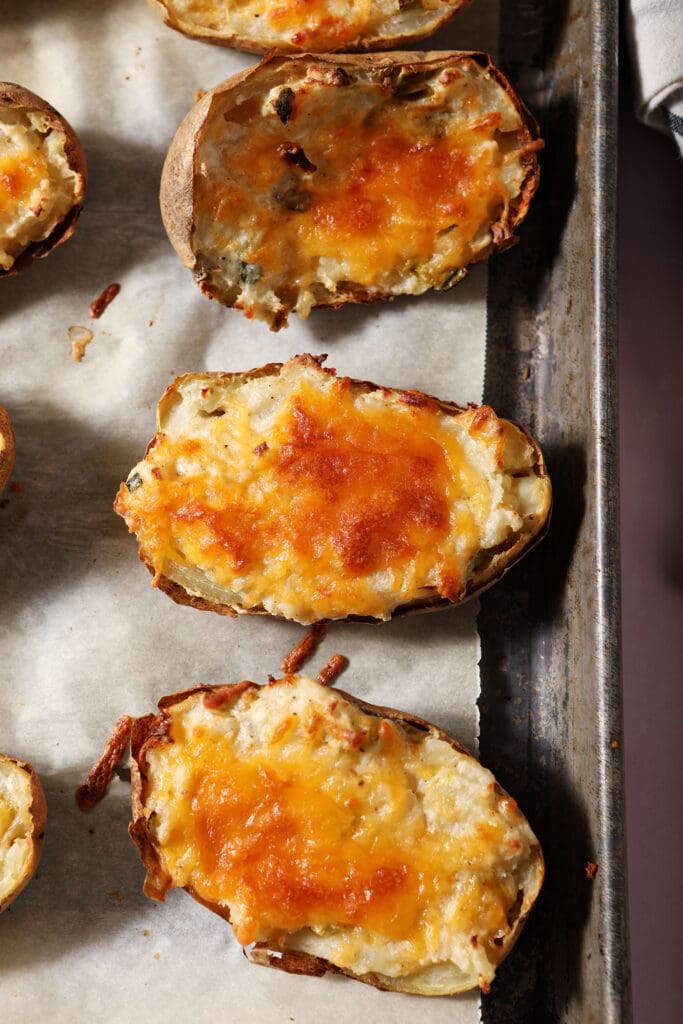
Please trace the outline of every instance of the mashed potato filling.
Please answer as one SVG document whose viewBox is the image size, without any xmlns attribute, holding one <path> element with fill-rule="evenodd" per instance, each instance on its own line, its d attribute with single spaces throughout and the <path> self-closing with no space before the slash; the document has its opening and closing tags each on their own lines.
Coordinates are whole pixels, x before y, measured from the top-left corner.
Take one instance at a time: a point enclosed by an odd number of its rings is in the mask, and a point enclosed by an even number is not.
<svg viewBox="0 0 683 1024">
<path fill-rule="evenodd" d="M 0 762 L 0 904 L 16 887 L 19 882 L 25 877 L 32 854 L 31 845 L 31 836 L 33 825 L 31 814 L 32 796 L 30 778 L 27 772 L 15 765 Z"/>
<path fill-rule="evenodd" d="M 475 984 L 490 981 L 539 863 L 538 843 L 514 801 L 500 792 L 491 774 L 468 755 L 431 733 L 362 712 L 332 691 L 305 677 L 287 677 L 266 687 L 244 684 L 209 693 L 198 693 L 168 709 L 170 741 L 149 748 L 145 812 L 164 867 L 175 886 L 188 886 L 199 898 L 229 909 L 236 936 L 242 944 L 275 942 L 279 948 L 303 949 L 352 971 L 398 977 L 443 964 L 453 964 Z"/>
<path fill-rule="evenodd" d="M 282 327 L 291 308 L 305 318 L 313 306 L 333 302 L 338 293 L 373 295 L 420 294 L 432 287 L 448 288 L 462 277 L 466 266 L 491 249 L 494 227 L 518 196 L 527 170 L 519 155 L 521 114 L 497 81 L 472 59 L 463 58 L 458 65 L 428 70 L 391 71 L 388 67 L 365 71 L 324 66 L 294 66 L 291 81 L 270 86 L 248 82 L 217 100 L 199 135 L 195 163 L 195 217 L 192 243 L 204 289 L 225 296 L 247 315 Z"/>
<path fill-rule="evenodd" d="M 448 8 L 460 5 L 446 0 L 278 0 L 268 3 L 263 0 L 160 0 L 181 29 L 190 33 L 200 31 L 210 37 L 236 36 L 267 48 L 272 46 L 287 50 L 307 50 L 322 52 L 357 45 L 365 39 L 427 33 L 439 22 Z"/>
<path fill-rule="evenodd" d="M 361 389 L 321 368 L 311 357 L 299 357 L 284 365 L 279 373 L 245 381 L 199 374 L 169 400 L 162 433 L 119 491 L 115 507 L 138 538 L 143 553 L 154 569 L 191 591 L 244 609 L 258 608 L 302 622 L 353 615 L 387 619 L 396 608 L 434 593 L 454 602 L 463 598 L 481 552 L 506 542 L 520 533 L 547 504 L 549 484 L 533 472 L 535 458 L 532 446 L 519 429 L 498 419 L 489 407 L 471 408 L 453 416 L 421 393 Z"/>
<path fill-rule="evenodd" d="M 8 110 L 0 113 L 0 268 L 6 271 L 10 270 L 18 256 L 31 244 L 47 239 L 73 206 L 78 185 L 78 176 L 70 167 L 65 149 L 66 135 L 49 126 L 44 114 Z"/>
</svg>

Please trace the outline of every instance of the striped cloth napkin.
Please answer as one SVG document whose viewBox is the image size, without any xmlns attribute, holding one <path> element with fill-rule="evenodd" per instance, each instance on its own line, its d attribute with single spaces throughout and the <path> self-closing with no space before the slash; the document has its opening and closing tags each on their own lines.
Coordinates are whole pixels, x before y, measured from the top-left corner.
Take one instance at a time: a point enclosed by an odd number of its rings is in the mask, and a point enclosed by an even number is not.
<svg viewBox="0 0 683 1024">
<path fill-rule="evenodd" d="M 626 26 L 634 65 L 637 109 L 637 114 L 647 125 L 672 134 L 683 156 L 683 0 L 628 0 L 626 7 Z"/>
</svg>

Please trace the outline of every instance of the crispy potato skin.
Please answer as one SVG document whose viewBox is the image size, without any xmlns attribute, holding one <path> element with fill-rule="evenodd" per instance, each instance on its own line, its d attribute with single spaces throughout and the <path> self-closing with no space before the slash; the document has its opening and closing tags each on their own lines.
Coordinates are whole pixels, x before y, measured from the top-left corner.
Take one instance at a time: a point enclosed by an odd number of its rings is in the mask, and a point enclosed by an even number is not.
<svg viewBox="0 0 683 1024">
<path fill-rule="evenodd" d="M 72 235 L 77 221 L 83 207 L 87 182 L 87 165 L 84 151 L 76 132 L 65 118 L 53 107 L 38 95 L 19 85 L 8 82 L 0 82 L 0 109 L 12 109 L 43 113 L 47 115 L 49 127 L 62 133 L 66 136 L 65 151 L 70 168 L 77 174 L 77 184 L 75 200 L 67 214 L 46 239 L 29 245 L 15 261 L 10 269 L 6 271 L 0 268 L 0 276 L 9 276 L 17 273 L 31 265 L 35 259 L 42 258 L 46 256 Z"/>
<path fill-rule="evenodd" d="M 260 77 L 265 69 L 275 71 L 309 63 L 330 67 L 370 72 L 377 69 L 394 70 L 400 66 L 408 71 L 429 71 L 444 68 L 466 59 L 476 62 L 509 96 L 521 118 L 520 145 L 529 145 L 539 140 L 539 128 L 532 114 L 528 111 L 504 74 L 493 63 L 489 55 L 473 51 L 425 52 L 414 51 L 359 55 L 347 54 L 327 57 L 310 53 L 290 55 L 271 52 L 258 64 L 224 81 L 205 94 L 186 116 L 173 139 L 162 170 L 160 200 L 162 218 L 168 237 L 184 265 L 193 272 L 196 282 L 204 294 L 227 306 L 232 304 L 210 286 L 193 246 L 194 220 L 194 167 L 200 133 L 211 116 L 215 101 L 252 79 Z M 524 219 L 541 177 L 537 154 L 533 150 L 523 157 L 524 175 L 519 194 L 492 229 L 493 243 L 476 256 L 475 263 L 484 260 L 494 252 L 501 252 L 515 244 L 514 230 Z M 344 305 L 393 300 L 394 294 L 371 292 L 360 287 L 345 291 L 341 289 L 336 297 L 315 304 L 312 308 L 338 308 Z M 284 324 L 276 322 L 270 329 L 277 331 Z"/>
<path fill-rule="evenodd" d="M 192 28 L 179 22 L 169 10 L 168 5 L 164 0 L 148 0 L 149 4 L 157 13 L 166 25 L 189 38 L 195 39 L 221 46 L 233 48 L 256 54 L 263 54 L 271 48 L 254 39 L 236 34 L 229 34 L 218 36 L 200 26 Z M 469 4 L 472 0 L 461 0 L 447 9 L 433 26 L 409 34 L 390 36 L 371 36 L 358 38 L 354 43 L 345 43 L 342 48 L 348 52 L 362 52 L 385 51 L 401 46 L 409 46 L 430 36 L 444 27 Z M 284 41 L 277 48 L 282 52 L 301 52 Z"/>
<path fill-rule="evenodd" d="M 0 491 L 2 491 L 7 483 L 15 462 L 15 439 L 14 434 L 9 416 L 5 408 L 0 404 L 0 437 L 4 443 L 0 449 Z"/>
<path fill-rule="evenodd" d="M 45 833 L 47 814 L 47 808 L 44 792 L 37 774 L 31 765 L 8 755 L 0 753 L 0 760 L 3 764 L 12 766 L 18 771 L 24 771 L 29 775 L 31 792 L 31 801 L 30 812 L 32 820 L 32 827 L 30 836 L 31 846 L 31 856 L 24 875 L 20 882 L 0 903 L 0 913 L 8 907 L 26 886 L 35 872 L 41 856 Z"/>
<path fill-rule="evenodd" d="M 158 844 L 148 828 L 144 811 L 148 792 L 148 768 L 147 753 L 156 745 L 167 742 L 170 718 L 166 710 L 198 693 L 212 694 L 222 690 L 230 700 L 230 691 L 242 692 L 244 688 L 259 688 L 256 683 L 245 682 L 223 687 L 201 685 L 163 698 L 158 703 L 160 713 L 136 720 L 131 741 L 131 785 L 132 819 L 129 832 L 137 848 L 147 872 L 143 888 L 146 895 L 163 901 L 173 881 L 164 869 Z M 395 987 L 373 974 L 357 975 L 326 960 L 297 950 L 281 949 L 275 944 L 256 944 L 249 952 L 249 957 L 254 963 L 279 969 L 289 973 L 313 976 L 336 973 L 381 989 L 401 992 L 400 980 Z M 476 761 L 472 754 L 455 739 L 428 721 L 400 710 L 371 704 L 335 687 L 334 694 L 366 714 L 422 730 L 445 742 L 456 751 Z M 537 845 L 534 884 L 529 892 L 525 892 L 521 907 L 502 948 L 500 963 L 513 947 L 543 884 L 545 869 L 541 848 Z M 229 909 L 202 899 L 189 886 L 185 889 L 194 899 L 229 922 Z M 498 794 L 505 798 L 508 794 L 496 784 Z M 465 991 L 473 986 L 465 985 L 460 991 Z"/>
<path fill-rule="evenodd" d="M 533 547 L 544 538 L 549 527 L 552 509 L 550 497 L 542 525 L 535 534 L 528 536 L 521 535 L 514 545 L 494 554 L 489 562 L 467 585 L 466 592 L 457 603 L 437 594 L 400 606 L 393 611 L 392 618 L 423 612 L 435 611 L 463 603 L 480 594 L 496 582 Z M 154 578 L 154 585 L 175 602 L 203 611 L 211 611 L 227 617 L 236 617 L 240 614 L 273 616 L 263 608 L 237 609 L 229 605 L 217 603 L 187 592 L 183 586 L 163 575 L 158 575 L 142 549 L 139 554 L 140 559 Z M 147 447 L 146 454 L 153 448 L 164 429 L 165 411 L 182 381 L 191 377 L 201 377 L 212 383 L 219 381 L 240 382 L 279 374 L 283 363 L 272 363 L 244 373 L 212 373 L 183 375 L 167 388 L 158 404 L 157 415 L 157 433 Z M 521 424 L 514 423 L 531 445 L 534 452 L 536 475 L 547 480 L 548 476 L 543 455 L 537 442 Z M 410 390 L 409 395 L 435 402 L 439 410 L 454 417 L 465 410 L 460 405 Z M 349 386 L 359 392 L 386 391 L 400 391 L 400 389 L 388 389 L 371 382 L 351 379 Z M 377 623 L 385 620 L 352 615 L 334 621 L 353 621 Z M 307 354 L 295 358 L 304 362 L 313 361 L 319 366 L 323 358 Z"/>
</svg>

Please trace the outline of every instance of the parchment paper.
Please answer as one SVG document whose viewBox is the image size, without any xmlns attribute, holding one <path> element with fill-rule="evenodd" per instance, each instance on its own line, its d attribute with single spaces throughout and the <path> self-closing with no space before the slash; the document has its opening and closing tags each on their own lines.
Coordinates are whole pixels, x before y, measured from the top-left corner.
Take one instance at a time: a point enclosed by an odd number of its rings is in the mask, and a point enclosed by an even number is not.
<svg viewBox="0 0 683 1024">
<path fill-rule="evenodd" d="M 174 375 L 191 370 L 244 370 L 305 351 L 326 353 L 339 372 L 385 384 L 418 388 L 462 403 L 481 400 L 484 367 L 486 267 L 476 267 L 468 280 L 450 293 L 313 315 L 277 335 L 203 298 L 166 239 L 158 210 L 158 182 L 165 151 L 198 88 L 209 88 L 256 58 L 184 39 L 163 25 L 143 0 L 0 0 L 0 78 L 22 83 L 46 98 L 72 122 L 84 143 L 91 173 L 87 204 L 72 240 L 27 272 L 0 282 L 0 398 L 15 422 L 18 456 L 11 489 L 0 500 L 0 750 L 33 762 L 43 781 L 48 801 L 48 832 L 42 863 L 30 887 L 0 919 L 0 1019 L 7 1021 L 165 1021 L 312 1022 L 329 1015 L 336 1023 L 429 1021 L 469 1024 L 479 1019 L 478 995 L 430 1000 L 387 994 L 341 979 L 299 979 L 248 964 L 226 923 L 177 891 L 159 905 L 141 895 L 144 872 L 126 831 L 129 814 L 127 786 L 115 779 L 108 798 L 89 815 L 78 813 L 72 796 L 120 713 L 145 714 L 161 695 L 200 682 L 263 681 L 305 631 L 294 624 L 246 618 L 235 621 L 177 606 L 151 587 L 132 538 L 110 508 L 115 492 L 153 434 L 155 403 Z M 335 626 L 311 669 L 337 651 L 351 659 L 340 685 L 367 700 L 414 711 L 476 747 L 479 656 L 475 602 L 458 609 L 377 626 Z M 429 47 L 495 49 L 498 0 L 477 0 L 457 24 L 434 39 Z M 71 361 L 67 327 L 88 325 L 96 334 L 81 364 Z M 98 322 L 88 319 L 88 304 L 113 280 L 121 283 L 120 294 Z"/>
</svg>

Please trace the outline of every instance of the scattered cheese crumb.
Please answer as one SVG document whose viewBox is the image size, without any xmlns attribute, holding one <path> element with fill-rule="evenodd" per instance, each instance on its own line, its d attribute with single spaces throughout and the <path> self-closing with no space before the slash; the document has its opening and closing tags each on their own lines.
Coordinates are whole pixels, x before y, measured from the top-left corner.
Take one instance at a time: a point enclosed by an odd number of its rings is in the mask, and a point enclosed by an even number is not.
<svg viewBox="0 0 683 1024">
<path fill-rule="evenodd" d="M 74 361 L 81 362 L 85 354 L 85 348 L 93 340 L 94 334 L 87 328 L 81 326 L 73 325 L 68 328 L 68 333 L 71 343 L 71 356 Z"/>
</svg>

